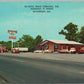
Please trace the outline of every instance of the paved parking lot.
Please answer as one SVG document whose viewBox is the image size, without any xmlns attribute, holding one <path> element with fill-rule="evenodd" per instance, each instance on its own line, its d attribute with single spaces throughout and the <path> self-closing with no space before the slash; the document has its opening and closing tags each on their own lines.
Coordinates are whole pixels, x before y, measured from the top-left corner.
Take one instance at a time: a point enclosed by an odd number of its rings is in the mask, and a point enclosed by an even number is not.
<svg viewBox="0 0 84 84">
<path fill-rule="evenodd" d="M 7 56 L 13 56 L 24 57 L 33 58 L 36 59 L 34 58 L 39 59 L 43 59 L 56 60 L 62 60 L 69 61 L 80 62 L 84 62 L 84 54 L 67 54 L 53 53 L 33 53 L 29 52 L 27 53 L 17 53 L 19 54 L 12 53 L 14 54 L 10 53 L 0 53 L 0 55 Z"/>
</svg>

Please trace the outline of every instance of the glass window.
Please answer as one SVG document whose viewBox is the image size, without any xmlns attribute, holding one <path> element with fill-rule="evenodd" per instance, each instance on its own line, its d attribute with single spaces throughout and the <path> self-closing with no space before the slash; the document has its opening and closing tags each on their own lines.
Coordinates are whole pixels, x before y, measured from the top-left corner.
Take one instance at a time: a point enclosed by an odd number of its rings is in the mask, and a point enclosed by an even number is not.
<svg viewBox="0 0 84 84">
<path fill-rule="evenodd" d="M 58 49 L 58 45 L 56 44 L 54 44 L 54 51 L 57 51 Z"/>
<path fill-rule="evenodd" d="M 45 49 L 47 50 L 49 48 L 49 44 L 47 44 L 49 43 L 45 44 Z"/>
</svg>

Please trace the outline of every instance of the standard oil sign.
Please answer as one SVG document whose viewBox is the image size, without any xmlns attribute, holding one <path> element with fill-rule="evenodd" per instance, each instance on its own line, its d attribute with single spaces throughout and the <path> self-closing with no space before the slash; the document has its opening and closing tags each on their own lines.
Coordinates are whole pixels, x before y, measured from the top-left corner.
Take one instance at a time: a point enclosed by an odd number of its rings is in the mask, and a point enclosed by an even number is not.
<svg viewBox="0 0 84 84">
<path fill-rule="evenodd" d="M 9 36 L 9 39 L 16 39 L 16 36 Z"/>
</svg>

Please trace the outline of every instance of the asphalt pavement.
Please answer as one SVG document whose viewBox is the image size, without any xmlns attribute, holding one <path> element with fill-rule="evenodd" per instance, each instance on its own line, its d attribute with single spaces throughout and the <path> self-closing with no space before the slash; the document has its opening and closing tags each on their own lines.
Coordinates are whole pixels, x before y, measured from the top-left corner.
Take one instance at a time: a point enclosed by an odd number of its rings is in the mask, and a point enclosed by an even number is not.
<svg viewBox="0 0 84 84">
<path fill-rule="evenodd" d="M 21 55 L 15 56 L 17 55 L 11 56 L 4 55 L 6 56 L 4 56 L 0 55 L 0 75 L 6 79 L 9 83 L 84 83 L 84 64 L 83 62 L 62 60 L 52 60 L 45 58 L 46 59 L 41 59 L 37 58 L 39 54 L 38 53 L 36 58 L 31 57 L 31 58 L 24 56 L 26 57 L 19 56 Z M 32 55 L 34 54 L 30 54 L 30 56 L 34 56 Z M 36 54 L 34 55 L 35 57 L 36 55 Z M 49 54 L 44 54 L 47 55 Z"/>
<path fill-rule="evenodd" d="M 84 54 L 68 54 L 64 53 L 66 54 L 54 53 L 34 53 L 28 52 L 26 53 L 12 53 L 14 54 L 10 53 L 0 53 L 0 55 L 7 56 L 21 57 L 25 58 L 23 57 L 28 58 L 39 59 L 43 59 L 56 60 L 62 60 L 66 61 L 79 62 L 84 62 Z"/>
</svg>

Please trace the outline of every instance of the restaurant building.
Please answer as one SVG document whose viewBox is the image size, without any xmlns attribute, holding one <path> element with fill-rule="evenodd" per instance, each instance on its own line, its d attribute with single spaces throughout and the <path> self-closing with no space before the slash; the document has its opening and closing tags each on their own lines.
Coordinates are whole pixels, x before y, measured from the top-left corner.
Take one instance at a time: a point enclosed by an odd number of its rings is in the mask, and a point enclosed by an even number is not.
<svg viewBox="0 0 84 84">
<path fill-rule="evenodd" d="M 59 50 L 72 48 L 72 47 L 76 48 L 77 52 L 81 47 L 84 47 L 84 44 L 78 42 L 72 41 L 68 41 L 54 40 L 45 40 L 46 41 L 42 41 L 40 44 L 36 45 L 35 49 L 46 50 L 50 50 L 54 52 L 55 52 Z"/>
</svg>

